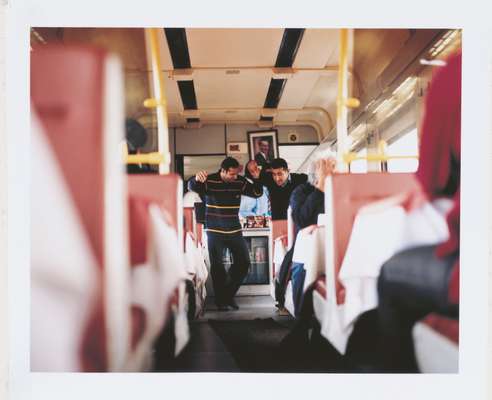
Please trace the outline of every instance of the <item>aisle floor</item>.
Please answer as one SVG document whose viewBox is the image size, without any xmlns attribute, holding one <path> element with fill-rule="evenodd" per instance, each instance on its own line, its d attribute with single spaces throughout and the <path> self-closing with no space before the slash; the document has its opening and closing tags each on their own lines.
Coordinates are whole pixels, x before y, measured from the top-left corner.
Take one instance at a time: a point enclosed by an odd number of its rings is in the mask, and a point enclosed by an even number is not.
<svg viewBox="0 0 492 400">
<path fill-rule="evenodd" d="M 318 340 L 306 347 L 303 341 L 289 335 L 296 321 L 290 316 L 280 316 L 270 296 L 254 296 L 249 297 L 237 297 L 236 301 L 241 309 L 229 311 L 218 311 L 212 298 L 208 299 L 204 315 L 190 323 L 190 340 L 187 346 L 176 360 L 164 370 L 168 372 L 334 372 L 341 367 L 338 355 Z M 281 349 L 281 342 L 289 336 L 289 345 Z"/>
</svg>

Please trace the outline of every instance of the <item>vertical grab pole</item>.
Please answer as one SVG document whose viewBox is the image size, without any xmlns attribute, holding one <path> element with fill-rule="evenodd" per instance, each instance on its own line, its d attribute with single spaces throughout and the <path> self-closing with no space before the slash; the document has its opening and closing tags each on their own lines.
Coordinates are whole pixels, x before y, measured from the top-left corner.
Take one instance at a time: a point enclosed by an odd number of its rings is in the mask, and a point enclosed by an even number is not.
<svg viewBox="0 0 492 400">
<path fill-rule="evenodd" d="M 338 81 L 337 106 L 337 120 L 336 124 L 337 128 L 337 148 L 338 170 L 341 172 L 348 172 L 348 165 L 343 160 L 344 155 L 347 153 L 347 140 L 348 132 L 347 121 L 348 115 L 346 102 L 348 98 L 348 29 L 340 29 L 339 44 L 339 58 Z"/>
<path fill-rule="evenodd" d="M 168 174 L 170 170 L 169 133 L 168 127 L 167 104 L 165 90 L 164 80 L 162 75 L 162 71 L 158 40 L 158 28 L 146 28 L 147 35 L 150 46 L 154 95 L 157 116 L 158 148 L 158 152 L 164 156 L 163 162 L 159 164 L 159 174 Z"/>
</svg>

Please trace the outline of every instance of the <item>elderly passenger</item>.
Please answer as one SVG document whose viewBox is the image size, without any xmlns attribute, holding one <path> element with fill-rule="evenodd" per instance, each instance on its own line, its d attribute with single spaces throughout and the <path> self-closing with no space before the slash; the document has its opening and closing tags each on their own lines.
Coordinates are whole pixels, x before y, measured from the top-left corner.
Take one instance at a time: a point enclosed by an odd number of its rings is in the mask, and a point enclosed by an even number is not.
<svg viewBox="0 0 492 400">
<path fill-rule="evenodd" d="M 336 161 L 335 154 L 328 150 L 316 154 L 311 161 L 308 168 L 308 182 L 300 185 L 293 191 L 290 200 L 291 213 L 295 228 L 295 236 L 298 231 L 311 225 L 317 224 L 318 215 L 324 213 L 324 189 L 326 177 L 333 173 L 336 167 Z M 279 308 L 283 308 L 285 301 L 285 291 L 288 282 L 289 274 L 292 270 L 294 295 L 294 303 L 297 316 L 300 310 L 305 272 L 301 265 L 297 265 L 296 268 L 291 270 L 292 259 L 295 243 L 285 256 L 280 268 L 278 279 L 275 284 L 275 293 Z"/>
</svg>

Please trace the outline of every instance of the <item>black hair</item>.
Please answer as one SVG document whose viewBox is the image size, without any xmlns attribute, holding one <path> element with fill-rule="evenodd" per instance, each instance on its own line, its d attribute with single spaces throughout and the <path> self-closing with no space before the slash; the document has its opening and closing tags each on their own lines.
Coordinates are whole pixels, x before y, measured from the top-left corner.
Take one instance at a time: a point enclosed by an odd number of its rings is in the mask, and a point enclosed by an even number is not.
<svg viewBox="0 0 492 400">
<path fill-rule="evenodd" d="M 136 152 L 136 150 L 144 146 L 147 141 L 147 137 L 148 137 L 146 129 L 136 120 L 131 118 L 127 118 L 125 122 L 126 132 L 126 139 L 128 144 L 129 152 Z"/>
<path fill-rule="evenodd" d="M 247 167 L 248 167 L 249 163 L 254 162 L 256 161 L 254 160 L 250 160 L 246 163 L 245 168 L 245 177 L 251 179 L 252 181 L 253 177 Z"/>
<path fill-rule="evenodd" d="M 226 157 L 222 162 L 220 168 L 226 171 L 227 171 L 231 168 L 239 168 L 239 163 L 235 158 L 231 157 Z"/>
<path fill-rule="evenodd" d="M 276 169 L 281 168 L 287 170 L 288 170 L 288 165 L 286 161 L 282 158 L 276 158 L 271 162 L 270 166 L 272 169 Z"/>
</svg>

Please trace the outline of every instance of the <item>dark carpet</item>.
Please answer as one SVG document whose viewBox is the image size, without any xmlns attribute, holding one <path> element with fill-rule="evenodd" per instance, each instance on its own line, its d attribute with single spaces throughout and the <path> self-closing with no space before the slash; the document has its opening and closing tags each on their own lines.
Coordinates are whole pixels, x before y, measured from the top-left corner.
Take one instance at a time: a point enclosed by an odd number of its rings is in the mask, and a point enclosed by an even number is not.
<svg viewBox="0 0 492 400">
<path fill-rule="evenodd" d="M 277 372 L 281 373 L 290 372 L 306 372 L 310 373 L 321 372 L 342 372 L 346 369 L 342 358 L 336 350 L 319 335 L 319 329 L 314 331 L 310 341 L 307 340 L 307 330 L 302 327 L 288 327 L 269 318 L 263 319 L 232 321 L 220 321 L 210 320 L 209 324 L 221 339 L 236 362 L 241 372 Z"/>
</svg>

